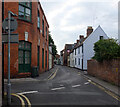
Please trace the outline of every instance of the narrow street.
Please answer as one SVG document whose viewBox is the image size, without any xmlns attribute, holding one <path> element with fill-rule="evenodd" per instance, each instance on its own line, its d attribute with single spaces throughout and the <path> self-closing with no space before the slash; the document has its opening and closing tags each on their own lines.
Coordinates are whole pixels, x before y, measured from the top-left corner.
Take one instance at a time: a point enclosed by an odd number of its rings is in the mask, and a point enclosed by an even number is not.
<svg viewBox="0 0 120 107">
<path fill-rule="evenodd" d="M 44 75 L 45 79 L 44 77 L 43 81 L 40 81 L 39 82 L 40 77 L 34 78 L 39 81 L 37 81 L 20 82 L 12 83 L 12 93 L 21 94 L 26 96 L 29 100 L 32 106 L 33 105 L 118 105 L 118 101 L 111 96 L 109 95 L 101 89 L 91 83 L 91 80 L 89 80 L 82 76 L 80 72 L 78 72 L 79 70 L 72 68 L 71 68 L 64 66 L 60 66 L 56 65 L 52 70 L 55 72 L 48 76 L 44 74 L 48 72 L 46 72 L 40 75 Z"/>
</svg>

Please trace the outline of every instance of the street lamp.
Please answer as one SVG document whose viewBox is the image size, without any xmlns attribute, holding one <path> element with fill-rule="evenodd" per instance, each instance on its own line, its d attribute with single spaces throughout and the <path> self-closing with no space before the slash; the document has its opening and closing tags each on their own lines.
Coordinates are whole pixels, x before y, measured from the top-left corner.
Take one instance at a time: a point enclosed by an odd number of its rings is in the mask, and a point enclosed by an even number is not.
<svg viewBox="0 0 120 107">
<path fill-rule="evenodd" d="M 11 89 L 10 76 L 10 31 L 11 33 L 10 29 L 11 30 L 10 26 L 11 20 L 11 16 L 17 16 L 17 15 L 10 11 L 8 11 L 8 78 L 7 91 L 8 105 L 12 104 L 11 103 Z"/>
</svg>

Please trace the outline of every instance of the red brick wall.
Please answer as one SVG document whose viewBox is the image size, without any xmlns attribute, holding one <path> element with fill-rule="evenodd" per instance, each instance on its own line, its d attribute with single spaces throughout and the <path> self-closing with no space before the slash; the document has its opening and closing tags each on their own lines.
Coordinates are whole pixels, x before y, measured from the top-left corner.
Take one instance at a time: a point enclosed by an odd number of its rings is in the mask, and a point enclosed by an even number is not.
<svg viewBox="0 0 120 107">
<path fill-rule="evenodd" d="M 48 37 L 46 42 L 46 36 L 43 37 L 41 32 L 40 34 L 40 30 L 37 27 L 37 15 L 38 3 L 36 2 L 32 2 L 32 21 L 30 22 L 28 22 L 18 19 L 18 17 L 16 18 L 18 23 L 18 27 L 16 31 L 12 33 L 18 33 L 19 35 L 19 40 L 25 40 L 25 32 L 28 32 L 28 42 L 32 43 L 31 44 L 31 67 L 33 66 L 37 66 L 37 48 L 39 44 L 38 45 L 38 40 L 40 37 L 40 62 L 39 60 L 40 66 L 40 71 L 39 71 L 40 73 L 46 71 L 44 70 L 48 70 L 48 55 L 49 57 L 48 52 Z M 18 58 L 18 44 L 11 44 L 11 66 L 10 64 L 11 68 L 11 77 L 17 77 L 19 75 L 18 70 L 18 62 L 17 64 Z M 8 17 L 8 10 L 12 11 L 12 12 L 17 14 L 18 16 L 18 9 L 19 3 L 17 2 L 5 2 L 4 5 L 4 18 Z M 43 47 L 46 52 L 47 50 L 47 68 L 42 69 L 42 49 Z M 7 53 L 8 47 L 7 49 L 7 44 L 3 47 L 5 48 L 4 57 L 4 68 L 5 76 L 7 76 Z M 40 29 L 42 29 L 42 18 L 44 14 L 42 8 L 38 8 L 40 9 Z M 44 21 L 45 25 L 46 28 L 46 24 L 48 29 L 49 28 L 49 24 L 48 26 L 46 18 L 44 15 L 45 19 Z M 45 56 L 44 57 L 44 67 L 45 65 Z M 44 48 L 43 45 L 43 41 L 44 43 Z M 21 74 L 23 75 L 26 73 L 22 74 L 24 73 Z M 45 27 L 44 30 L 45 32 Z M 43 54 L 45 55 L 45 53 Z M 29 73 L 28 74 L 29 76 Z"/>
<path fill-rule="evenodd" d="M 115 60 L 107 61 L 103 61 L 103 63 L 100 63 L 95 60 L 88 60 L 87 65 L 88 65 L 87 69 L 88 73 L 89 74 L 93 76 L 97 77 L 101 79 L 109 82 L 120 86 L 120 59 L 113 59 Z"/>
</svg>

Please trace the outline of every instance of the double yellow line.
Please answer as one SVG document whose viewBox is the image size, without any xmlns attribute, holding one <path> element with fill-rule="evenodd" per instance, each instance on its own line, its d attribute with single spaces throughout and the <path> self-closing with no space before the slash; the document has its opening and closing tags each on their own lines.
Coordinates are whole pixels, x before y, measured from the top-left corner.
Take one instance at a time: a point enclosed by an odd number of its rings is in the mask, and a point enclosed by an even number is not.
<svg viewBox="0 0 120 107">
<path fill-rule="evenodd" d="M 55 72 L 51 74 L 48 78 L 48 80 L 52 80 L 56 75 L 58 71 L 58 67 Z"/>
<path fill-rule="evenodd" d="M 23 98 L 26 100 L 28 107 L 31 107 L 31 104 L 28 98 L 25 95 L 22 94 L 14 94 L 14 93 L 11 94 L 12 96 L 15 96 L 15 97 L 19 98 L 20 101 L 21 101 L 21 105 L 22 105 L 22 107 L 25 107 L 25 101 L 23 100 Z M 6 93 L 3 94 L 8 95 Z M 22 97 L 24 97 L 22 98 Z"/>
<path fill-rule="evenodd" d="M 117 100 L 120 101 L 120 97 L 110 91 L 99 85 L 91 81 L 89 82 L 92 83 L 94 85 L 98 87 L 111 96 Z"/>
</svg>

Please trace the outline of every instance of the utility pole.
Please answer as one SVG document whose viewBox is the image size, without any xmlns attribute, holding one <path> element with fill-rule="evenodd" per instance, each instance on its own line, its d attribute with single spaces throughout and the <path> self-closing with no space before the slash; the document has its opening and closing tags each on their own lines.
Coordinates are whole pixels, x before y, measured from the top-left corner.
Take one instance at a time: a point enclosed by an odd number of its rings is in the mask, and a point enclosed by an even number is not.
<svg viewBox="0 0 120 107">
<path fill-rule="evenodd" d="M 7 91 L 8 105 L 12 104 L 11 103 L 11 89 L 10 76 L 10 29 L 11 31 L 10 27 L 11 15 L 10 11 L 8 11 L 8 80 L 7 89 L 8 87 Z"/>
<path fill-rule="evenodd" d="M 3 33 L 2 37 L 2 41 L 4 44 L 5 41 L 8 42 L 8 74 L 7 89 L 7 99 L 8 103 L 7 101 L 8 105 L 11 105 L 11 90 L 10 75 L 10 46 L 11 40 L 13 43 L 18 43 L 19 39 L 18 40 L 18 35 L 16 35 L 15 33 L 14 36 L 12 36 L 13 34 L 10 33 L 14 31 L 17 29 L 17 21 L 12 17 L 10 16 L 17 16 L 17 15 L 10 11 L 8 11 L 8 18 L 4 19 L 3 23 L 2 24 L 4 31 L 5 29 L 7 33 L 8 32 L 7 36 L 6 37 Z M 13 41 L 12 41 L 13 39 L 14 38 L 15 38 L 15 34 L 16 36 L 17 38 Z"/>
</svg>

